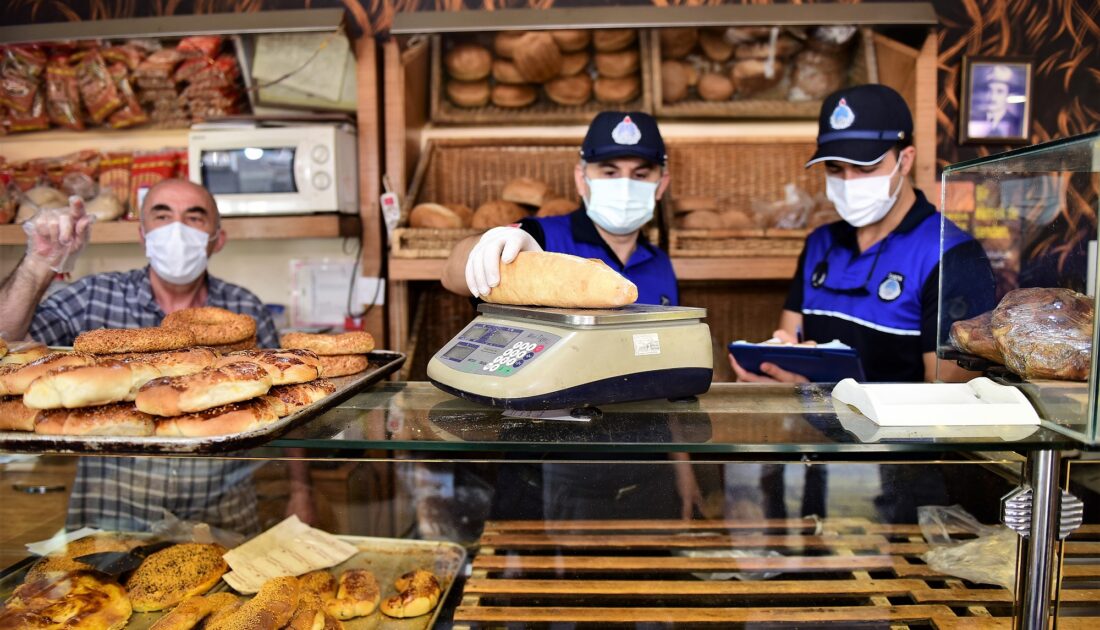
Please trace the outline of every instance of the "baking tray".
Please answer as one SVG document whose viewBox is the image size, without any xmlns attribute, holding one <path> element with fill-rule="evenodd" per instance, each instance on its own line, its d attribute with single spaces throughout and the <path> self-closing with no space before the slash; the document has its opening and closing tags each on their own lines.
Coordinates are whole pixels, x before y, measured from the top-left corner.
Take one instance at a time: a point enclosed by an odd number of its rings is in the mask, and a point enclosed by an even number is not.
<svg viewBox="0 0 1100 630">
<path fill-rule="evenodd" d="M 370 615 L 342 622 L 346 630 L 426 630 L 433 627 L 459 572 L 465 563 L 466 551 L 459 545 L 447 542 L 352 536 L 337 536 L 361 550 L 343 563 L 328 570 L 338 577 L 340 572 L 350 569 L 369 569 L 375 576 L 381 589 L 381 601 L 397 593 L 392 582 L 401 575 L 418 568 L 431 570 L 439 580 L 442 592 L 436 606 L 430 614 L 408 619 L 395 619 L 387 617 L 377 609 Z M 0 573 L 0 601 L 6 600 L 15 588 L 21 584 L 27 572 L 37 558 L 26 558 Z M 126 626 L 127 630 L 144 630 L 151 627 L 165 612 L 150 613 L 134 613 Z M 231 591 L 224 581 L 220 581 L 210 592 Z"/>
<path fill-rule="evenodd" d="M 367 370 L 358 374 L 328 379 L 338 386 L 334 393 L 267 426 L 237 434 L 196 438 L 185 437 L 129 436 L 55 436 L 16 431 L 0 431 L 0 452 L 14 453 L 176 454 L 222 453 L 257 447 L 314 418 L 357 393 L 382 380 L 399 369 L 406 359 L 406 354 L 384 350 L 368 353 L 370 364 Z"/>
</svg>

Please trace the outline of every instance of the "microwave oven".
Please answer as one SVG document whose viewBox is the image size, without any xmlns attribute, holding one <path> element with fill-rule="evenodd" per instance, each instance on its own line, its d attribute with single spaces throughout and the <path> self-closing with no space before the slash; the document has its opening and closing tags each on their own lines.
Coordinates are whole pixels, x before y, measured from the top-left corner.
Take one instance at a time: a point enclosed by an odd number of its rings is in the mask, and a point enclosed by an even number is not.
<svg viewBox="0 0 1100 630">
<path fill-rule="evenodd" d="M 335 212 L 358 215 L 357 152 L 355 132 L 345 125 L 307 125 L 301 126 L 241 128 L 235 127 L 191 129 L 188 142 L 189 180 L 203 186 L 212 193 L 223 216 L 248 216 L 306 214 Z"/>
</svg>

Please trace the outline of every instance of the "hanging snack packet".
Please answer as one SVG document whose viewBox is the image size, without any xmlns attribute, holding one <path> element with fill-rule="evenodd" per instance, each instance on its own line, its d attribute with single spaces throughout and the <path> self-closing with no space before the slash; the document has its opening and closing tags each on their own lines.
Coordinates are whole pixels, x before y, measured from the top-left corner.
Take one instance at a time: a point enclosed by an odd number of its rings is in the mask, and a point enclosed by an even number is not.
<svg viewBox="0 0 1100 630">
<path fill-rule="evenodd" d="M 76 69 L 70 62 L 70 58 L 66 55 L 57 55 L 50 58 L 46 72 L 46 109 L 50 122 L 61 127 L 77 130 L 84 130 L 84 125 L 80 111 L 80 93 Z"/>
</svg>

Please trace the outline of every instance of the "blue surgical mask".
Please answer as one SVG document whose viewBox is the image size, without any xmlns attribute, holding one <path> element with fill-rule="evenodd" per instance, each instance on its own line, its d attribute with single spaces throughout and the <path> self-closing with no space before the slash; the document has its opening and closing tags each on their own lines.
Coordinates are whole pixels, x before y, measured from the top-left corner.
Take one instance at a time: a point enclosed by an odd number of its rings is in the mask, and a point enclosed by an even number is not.
<svg viewBox="0 0 1100 630">
<path fill-rule="evenodd" d="M 657 183 L 641 181 L 629 178 L 593 179 L 586 177 L 585 181 L 589 189 L 589 195 L 586 199 L 586 210 L 588 215 L 596 225 L 613 234 L 624 235 L 637 231 L 653 218 L 656 199 Z"/>
</svg>

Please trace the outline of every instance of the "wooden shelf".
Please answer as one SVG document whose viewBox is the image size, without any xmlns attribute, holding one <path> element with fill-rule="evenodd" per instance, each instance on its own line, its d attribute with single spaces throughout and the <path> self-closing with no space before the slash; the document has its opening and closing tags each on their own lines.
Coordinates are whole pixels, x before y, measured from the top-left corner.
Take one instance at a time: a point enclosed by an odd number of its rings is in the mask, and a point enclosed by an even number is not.
<svg viewBox="0 0 1100 630">
<path fill-rule="evenodd" d="M 360 217 L 349 215 L 322 214 L 320 215 L 256 217 L 232 217 L 223 219 L 223 226 L 230 240 L 271 240 L 317 238 L 361 237 Z M 137 223 L 129 221 L 100 222 L 92 226 L 91 244 L 115 244 L 136 243 L 140 241 Z M 0 229 L 0 245 L 23 245 L 26 241 L 26 236 L 20 225 L 2 225 Z"/>
<path fill-rule="evenodd" d="M 414 259 L 389 257 L 388 262 L 388 278 L 392 281 L 425 281 L 440 280 L 447 259 Z"/>
<path fill-rule="evenodd" d="M 797 256 L 785 257 L 732 257 L 710 258 L 676 257 L 671 260 L 679 281 L 710 280 L 790 280 L 794 275 L 797 264 Z M 443 271 L 445 259 L 410 259 L 389 257 L 388 278 L 394 281 L 426 281 L 439 280 Z"/>
<path fill-rule="evenodd" d="M 728 257 L 712 258 L 672 257 L 672 264 L 679 281 L 694 280 L 790 280 L 794 275 L 797 265 L 798 256 L 787 257 Z"/>
<path fill-rule="evenodd" d="M 187 146 L 189 128 L 169 129 L 142 128 L 117 130 L 97 128 L 83 131 L 74 131 L 58 129 L 36 132 L 11 134 L 0 138 L 0 151 L 8 161 L 55 157 L 85 149 L 94 149 L 102 152 L 121 151 L 153 151 L 174 147 L 183 148 Z"/>
</svg>

